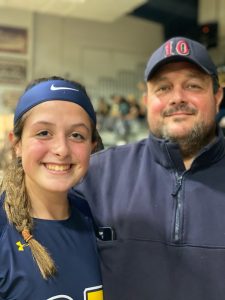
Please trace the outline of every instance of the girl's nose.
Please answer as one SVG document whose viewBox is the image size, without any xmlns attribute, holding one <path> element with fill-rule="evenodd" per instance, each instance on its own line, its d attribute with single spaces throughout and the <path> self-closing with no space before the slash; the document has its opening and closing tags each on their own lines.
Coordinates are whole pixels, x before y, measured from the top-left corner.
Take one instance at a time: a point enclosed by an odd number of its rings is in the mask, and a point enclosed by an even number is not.
<svg viewBox="0 0 225 300">
<path fill-rule="evenodd" d="M 69 152 L 69 147 L 66 139 L 67 138 L 58 136 L 56 137 L 55 138 L 53 144 L 52 150 L 54 154 L 60 157 L 64 157 L 68 156 Z"/>
</svg>

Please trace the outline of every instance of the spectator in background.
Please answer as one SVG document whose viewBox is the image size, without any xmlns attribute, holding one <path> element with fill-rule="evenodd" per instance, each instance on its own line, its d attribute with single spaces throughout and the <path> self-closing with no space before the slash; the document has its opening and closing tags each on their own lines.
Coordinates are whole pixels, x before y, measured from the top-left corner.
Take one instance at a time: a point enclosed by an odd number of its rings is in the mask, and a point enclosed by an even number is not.
<svg viewBox="0 0 225 300">
<path fill-rule="evenodd" d="M 137 101 L 136 97 L 134 95 L 130 94 L 127 97 L 127 101 L 129 104 L 129 108 L 130 106 L 128 117 L 127 119 L 131 121 L 133 120 L 137 120 L 139 115 L 140 107 L 139 103 Z"/>
<path fill-rule="evenodd" d="M 116 120 L 114 129 L 117 135 L 118 139 L 122 139 L 124 142 L 128 142 L 128 138 L 131 130 L 129 120 L 129 116 L 131 108 L 130 104 L 129 103 L 125 97 L 120 97 L 119 104 L 119 112 L 117 120 Z"/>
<path fill-rule="evenodd" d="M 127 100 L 123 97 L 119 95 L 112 95 L 111 98 L 112 102 L 107 123 L 107 126 L 109 130 L 115 132 L 115 135 L 116 133 L 118 139 L 122 139 L 126 142 L 130 131 L 130 128 L 128 123 L 126 119 L 127 114 L 129 114 L 130 108 L 130 106 Z"/>
<path fill-rule="evenodd" d="M 107 121 L 109 114 L 110 109 L 110 105 L 106 102 L 105 98 L 102 97 L 98 99 L 97 106 L 96 115 L 97 113 L 97 122 L 98 130 L 103 130 L 107 128 Z"/>
<path fill-rule="evenodd" d="M 140 93 L 139 101 L 138 102 L 139 106 L 139 110 L 138 119 L 141 123 L 145 123 L 146 126 L 146 115 L 147 113 L 145 100 L 146 98 L 146 84 L 143 82 L 139 82 L 137 86 Z"/>
<path fill-rule="evenodd" d="M 112 95 L 110 98 L 110 107 L 108 119 L 107 126 L 108 130 L 113 131 L 114 129 L 115 123 L 119 117 L 120 114 L 119 109 L 119 104 L 121 97 L 118 95 Z"/>
<path fill-rule="evenodd" d="M 219 111 L 216 116 L 216 121 L 222 129 L 224 134 L 225 134 L 225 89 L 223 86 L 224 95 L 220 105 Z"/>
</svg>

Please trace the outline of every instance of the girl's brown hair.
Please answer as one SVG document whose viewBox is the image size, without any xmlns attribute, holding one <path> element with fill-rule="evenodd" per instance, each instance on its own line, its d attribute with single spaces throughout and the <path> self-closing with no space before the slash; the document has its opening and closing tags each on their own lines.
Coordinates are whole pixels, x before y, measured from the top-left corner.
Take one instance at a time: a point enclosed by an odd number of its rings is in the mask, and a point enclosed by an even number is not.
<svg viewBox="0 0 225 300">
<path fill-rule="evenodd" d="M 31 204 L 26 189 L 24 171 L 22 165 L 22 161 L 20 157 L 17 158 L 14 150 L 16 145 L 21 139 L 25 120 L 26 120 L 26 112 L 18 121 L 15 125 L 13 130 L 14 136 L 14 143 L 12 146 L 12 158 L 9 164 L 5 170 L 1 186 L 1 193 L 5 193 L 4 206 L 6 213 L 8 219 L 22 235 L 24 239 L 29 245 L 33 256 L 37 264 L 44 279 L 54 275 L 56 272 L 56 267 L 54 262 L 46 248 L 39 243 L 32 234 L 33 230 L 33 220 L 30 213 L 31 209 Z M 97 131 L 95 126 L 92 121 L 92 141 L 97 143 L 93 153 L 103 148 L 102 140 Z M 32 82 L 27 86 L 26 90 L 30 89 L 33 86 L 43 81 L 60 79 L 61 80 L 66 80 L 63 78 L 53 76 L 55 77 L 43 78 L 39 79 Z M 75 83 L 86 93 L 85 87 L 76 82 Z"/>
</svg>

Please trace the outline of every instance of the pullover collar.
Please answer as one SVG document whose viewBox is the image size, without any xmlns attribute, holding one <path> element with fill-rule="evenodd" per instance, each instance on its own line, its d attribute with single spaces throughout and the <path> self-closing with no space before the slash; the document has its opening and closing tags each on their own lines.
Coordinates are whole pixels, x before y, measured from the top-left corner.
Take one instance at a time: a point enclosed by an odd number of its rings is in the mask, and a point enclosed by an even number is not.
<svg viewBox="0 0 225 300">
<path fill-rule="evenodd" d="M 151 151 L 156 162 L 169 169 L 176 169 L 181 172 L 185 170 L 185 168 L 179 147 L 177 143 L 173 143 L 167 140 L 156 138 L 154 135 L 150 134 L 148 140 L 148 144 L 150 152 Z M 218 135 L 216 137 L 213 142 L 203 147 L 194 160 L 190 169 L 207 166 L 216 162 L 222 158 L 225 154 L 225 139 L 221 128 L 217 128 Z"/>
</svg>

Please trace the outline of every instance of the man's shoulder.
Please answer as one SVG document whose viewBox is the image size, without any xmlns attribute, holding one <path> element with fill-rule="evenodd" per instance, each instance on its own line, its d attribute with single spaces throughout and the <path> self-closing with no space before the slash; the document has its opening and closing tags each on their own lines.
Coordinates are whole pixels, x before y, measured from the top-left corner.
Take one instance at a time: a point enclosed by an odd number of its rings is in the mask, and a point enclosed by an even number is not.
<svg viewBox="0 0 225 300">
<path fill-rule="evenodd" d="M 135 152 L 144 147 L 145 147 L 147 140 L 148 139 L 144 139 L 139 141 L 131 143 L 130 143 L 123 145 L 119 145 L 111 146 L 108 148 L 100 151 L 91 155 L 91 160 L 102 159 L 107 158 L 111 156 L 123 155 L 127 155 L 131 152 Z"/>
</svg>

